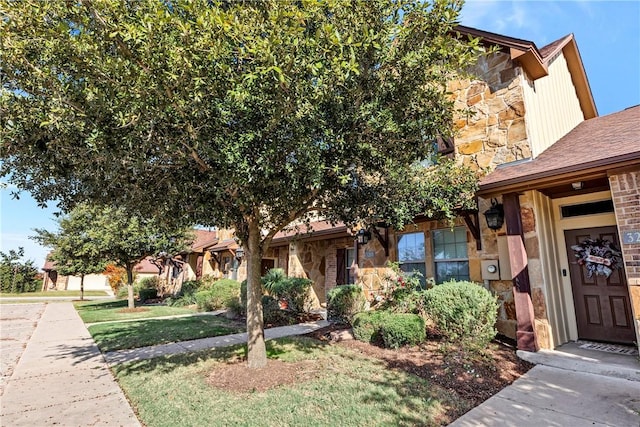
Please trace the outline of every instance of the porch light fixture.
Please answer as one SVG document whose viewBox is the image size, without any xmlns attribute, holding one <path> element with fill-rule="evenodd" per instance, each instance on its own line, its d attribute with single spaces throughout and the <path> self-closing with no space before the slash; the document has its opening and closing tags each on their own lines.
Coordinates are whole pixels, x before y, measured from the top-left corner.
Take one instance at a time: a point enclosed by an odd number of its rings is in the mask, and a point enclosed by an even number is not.
<svg viewBox="0 0 640 427">
<path fill-rule="evenodd" d="M 493 230 L 499 230 L 502 226 L 504 222 L 504 209 L 502 204 L 498 203 L 496 199 L 491 200 L 492 205 L 484 214 L 486 218 L 487 224 L 488 227 Z"/>
<path fill-rule="evenodd" d="M 579 182 L 573 182 L 571 185 L 573 189 L 574 190 L 578 191 L 583 189 L 583 182 L 581 181 L 577 181 Z"/>
<path fill-rule="evenodd" d="M 356 234 L 356 239 L 358 244 L 360 245 L 364 245 L 368 243 L 368 242 L 371 238 L 371 233 L 363 228 L 361 228 Z"/>
<path fill-rule="evenodd" d="M 241 259 L 244 257 L 244 251 L 242 247 L 241 247 L 236 250 L 235 255 L 236 259 L 240 260 Z"/>
</svg>

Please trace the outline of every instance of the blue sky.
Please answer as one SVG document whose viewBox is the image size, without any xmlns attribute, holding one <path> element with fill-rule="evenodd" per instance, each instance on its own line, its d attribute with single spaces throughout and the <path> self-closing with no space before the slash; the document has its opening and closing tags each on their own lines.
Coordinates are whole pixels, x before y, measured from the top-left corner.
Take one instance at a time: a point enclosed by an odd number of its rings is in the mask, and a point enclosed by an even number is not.
<svg viewBox="0 0 640 427">
<path fill-rule="evenodd" d="M 640 1 L 516 1 L 470 0 L 464 6 L 460 24 L 534 42 L 540 48 L 572 32 L 576 39 L 594 97 L 599 114 L 606 115 L 640 103 Z M 33 260 L 38 267 L 42 267 L 47 250 L 28 239 L 34 228 L 43 228 L 53 231 L 58 227 L 54 217 L 55 207 L 41 210 L 28 194 L 22 194 L 20 200 L 11 200 L 10 188 L 0 190 L 0 251 L 7 252 L 20 246 L 25 247 L 25 258 Z"/>
</svg>

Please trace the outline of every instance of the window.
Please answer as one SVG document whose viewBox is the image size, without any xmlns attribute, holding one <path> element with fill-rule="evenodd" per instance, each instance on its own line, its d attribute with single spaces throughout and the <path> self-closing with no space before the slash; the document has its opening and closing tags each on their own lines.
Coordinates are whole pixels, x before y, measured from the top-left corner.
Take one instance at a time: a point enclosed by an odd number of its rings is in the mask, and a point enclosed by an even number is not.
<svg viewBox="0 0 640 427">
<path fill-rule="evenodd" d="M 467 251 L 467 241 L 466 230 L 463 226 L 452 230 L 448 229 L 436 230 L 432 231 L 435 269 L 435 281 L 439 284 L 452 279 L 459 280 L 469 280 L 469 265 Z"/>
<path fill-rule="evenodd" d="M 346 270 L 345 272 L 346 284 L 355 284 L 355 271 L 351 268 L 355 261 L 355 248 L 347 248 L 345 251 L 345 257 L 346 255 L 345 264 Z"/>
<path fill-rule="evenodd" d="M 355 269 L 351 268 L 355 261 L 355 248 L 346 248 L 342 249 L 337 249 L 336 254 L 336 285 L 355 284 Z"/>
<path fill-rule="evenodd" d="M 424 286 L 426 273 L 425 258 L 425 241 L 423 232 L 400 234 L 398 241 L 398 260 L 401 270 L 408 273 L 416 271 L 423 275 L 420 279 Z"/>
</svg>

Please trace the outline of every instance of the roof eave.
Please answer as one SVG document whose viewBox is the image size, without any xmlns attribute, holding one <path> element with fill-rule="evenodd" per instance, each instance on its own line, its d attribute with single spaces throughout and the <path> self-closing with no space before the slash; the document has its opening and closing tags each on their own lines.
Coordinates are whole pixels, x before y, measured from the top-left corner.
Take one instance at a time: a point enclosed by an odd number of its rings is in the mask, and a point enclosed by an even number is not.
<svg viewBox="0 0 640 427">
<path fill-rule="evenodd" d="M 575 180 L 580 177 L 586 177 L 593 178 L 599 176 L 607 176 L 608 171 L 612 169 L 625 168 L 636 165 L 640 165 L 640 159 L 637 152 L 632 152 L 624 155 L 600 160 L 584 164 L 577 164 L 551 171 L 546 171 L 495 182 L 485 184 L 481 184 L 477 194 L 482 197 L 514 192 L 521 192 L 540 188 L 553 183 L 557 183 L 561 181 L 570 181 Z"/>
</svg>

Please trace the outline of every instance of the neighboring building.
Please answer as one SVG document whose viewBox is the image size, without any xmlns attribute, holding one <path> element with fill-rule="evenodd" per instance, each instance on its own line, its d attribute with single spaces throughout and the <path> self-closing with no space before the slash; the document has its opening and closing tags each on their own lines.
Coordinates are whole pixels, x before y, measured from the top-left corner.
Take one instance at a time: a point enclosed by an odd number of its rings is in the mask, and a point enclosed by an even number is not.
<svg viewBox="0 0 640 427">
<path fill-rule="evenodd" d="M 194 229 L 195 239 L 188 250 L 176 255 L 169 261 L 163 262 L 157 261 L 152 257 L 147 257 L 134 266 L 135 281 L 138 282 L 146 278 L 158 278 L 161 285 L 165 290 L 172 291 L 180 286 L 184 280 L 194 280 L 202 277 L 203 263 L 205 256 L 205 247 L 217 242 L 217 231 L 213 230 Z M 46 260 L 44 267 L 43 290 L 80 290 L 80 276 L 59 276 L 52 261 Z M 107 276 L 100 274 L 85 275 L 84 284 L 84 290 L 100 290 L 111 291 Z"/>
<path fill-rule="evenodd" d="M 43 267 L 44 268 L 42 291 L 53 290 L 80 290 L 81 280 L 80 276 L 67 276 L 59 275 L 55 268 L 55 264 L 47 258 Z M 107 277 L 101 274 L 92 274 L 84 276 L 84 280 L 83 287 L 85 291 L 92 290 L 111 292 Z"/>
</svg>

